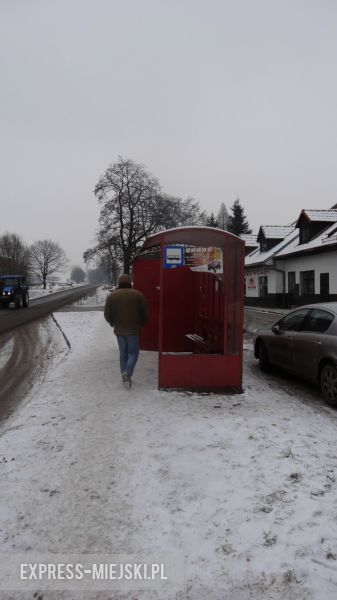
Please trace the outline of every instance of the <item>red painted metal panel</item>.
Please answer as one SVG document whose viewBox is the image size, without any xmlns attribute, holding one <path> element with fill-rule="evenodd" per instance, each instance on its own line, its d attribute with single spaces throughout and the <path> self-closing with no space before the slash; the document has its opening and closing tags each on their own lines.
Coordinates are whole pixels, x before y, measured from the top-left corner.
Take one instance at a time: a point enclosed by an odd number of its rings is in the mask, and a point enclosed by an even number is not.
<svg viewBox="0 0 337 600">
<path fill-rule="evenodd" d="M 161 293 L 161 299 L 163 307 L 162 314 L 162 344 L 159 350 L 167 352 L 183 352 L 189 350 L 190 346 L 186 334 L 195 331 L 195 274 L 187 266 L 175 269 L 163 269 L 163 273 Z"/>
<path fill-rule="evenodd" d="M 241 392 L 242 386 L 242 355 L 230 356 L 206 354 L 193 354 L 189 355 L 177 354 L 161 354 L 159 364 L 159 388 L 174 389 L 215 390 L 222 391 L 231 388 Z"/>
<path fill-rule="evenodd" d="M 146 326 L 142 329 L 140 339 L 140 348 L 143 350 L 151 350 L 155 351 L 159 349 L 158 327 L 159 315 L 159 275 L 160 263 L 158 259 L 143 259 L 139 258 L 134 261 L 133 270 L 133 282 L 134 288 L 142 292 L 148 301 L 149 309 L 149 320 Z"/>
</svg>

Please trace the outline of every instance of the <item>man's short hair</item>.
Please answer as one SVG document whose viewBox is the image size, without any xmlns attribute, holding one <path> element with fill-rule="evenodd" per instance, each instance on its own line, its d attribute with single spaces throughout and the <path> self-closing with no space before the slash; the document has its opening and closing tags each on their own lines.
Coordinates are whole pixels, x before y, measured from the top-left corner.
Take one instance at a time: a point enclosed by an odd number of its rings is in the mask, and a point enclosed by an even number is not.
<svg viewBox="0 0 337 600">
<path fill-rule="evenodd" d="M 119 287 L 131 287 L 131 279 L 130 275 L 126 274 L 123 274 L 119 276 L 118 283 Z"/>
</svg>

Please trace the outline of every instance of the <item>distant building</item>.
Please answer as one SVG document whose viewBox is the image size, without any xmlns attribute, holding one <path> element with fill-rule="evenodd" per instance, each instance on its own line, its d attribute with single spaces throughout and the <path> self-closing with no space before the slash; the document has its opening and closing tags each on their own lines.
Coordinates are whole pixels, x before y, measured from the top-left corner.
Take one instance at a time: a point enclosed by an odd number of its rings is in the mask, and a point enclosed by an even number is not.
<svg viewBox="0 0 337 600">
<path fill-rule="evenodd" d="M 260 247 L 247 255 L 245 261 L 245 301 L 247 305 L 274 306 L 289 306 L 305 304 L 312 302 L 337 300 L 337 208 L 324 210 L 302 210 L 294 226 L 261 226 L 257 238 Z"/>
<path fill-rule="evenodd" d="M 276 226 L 264 225 L 260 227 L 259 232 L 257 238 L 257 242 L 259 243 L 261 252 L 267 252 L 273 248 L 277 245 L 289 234 L 293 231 L 294 227 L 292 226 Z"/>
</svg>

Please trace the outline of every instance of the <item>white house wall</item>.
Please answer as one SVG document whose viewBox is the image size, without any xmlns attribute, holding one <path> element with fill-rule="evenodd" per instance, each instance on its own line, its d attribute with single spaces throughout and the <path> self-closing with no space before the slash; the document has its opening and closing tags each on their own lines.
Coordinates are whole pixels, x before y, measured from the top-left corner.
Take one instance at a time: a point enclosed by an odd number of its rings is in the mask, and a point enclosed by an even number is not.
<svg viewBox="0 0 337 600">
<path fill-rule="evenodd" d="M 287 259 L 280 261 L 276 261 L 277 268 L 284 269 L 285 273 L 286 292 L 288 292 L 288 272 L 295 272 L 296 284 L 300 284 L 300 272 L 302 271 L 315 270 L 315 294 L 320 294 L 320 273 L 329 273 L 329 290 L 330 294 L 337 294 L 337 250 L 333 250 L 333 251 L 320 254 Z M 281 286 L 277 291 L 282 293 L 282 281 Z"/>
<path fill-rule="evenodd" d="M 259 277 L 264 276 L 268 276 L 268 294 L 281 293 L 283 289 L 283 278 L 282 274 L 274 270 L 261 267 L 263 268 L 247 268 L 245 272 L 246 292 L 246 298 L 254 298 L 259 297 Z"/>
</svg>

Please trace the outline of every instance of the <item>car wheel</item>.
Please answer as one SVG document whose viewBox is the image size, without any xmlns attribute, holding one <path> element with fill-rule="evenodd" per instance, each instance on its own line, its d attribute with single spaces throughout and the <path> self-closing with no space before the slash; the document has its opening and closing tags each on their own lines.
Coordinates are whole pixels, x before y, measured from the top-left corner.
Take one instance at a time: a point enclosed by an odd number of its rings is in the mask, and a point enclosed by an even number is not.
<svg viewBox="0 0 337 600">
<path fill-rule="evenodd" d="M 320 380 L 321 390 L 324 397 L 328 403 L 336 407 L 337 407 L 337 368 L 334 364 L 330 362 L 325 365 L 322 370 Z"/>
<path fill-rule="evenodd" d="M 27 292 L 24 297 L 23 303 L 23 307 L 28 307 L 29 305 L 29 296 Z"/>
<path fill-rule="evenodd" d="M 271 367 L 268 352 L 264 342 L 260 341 L 258 347 L 258 354 L 259 366 L 262 372 L 269 372 Z"/>
</svg>

